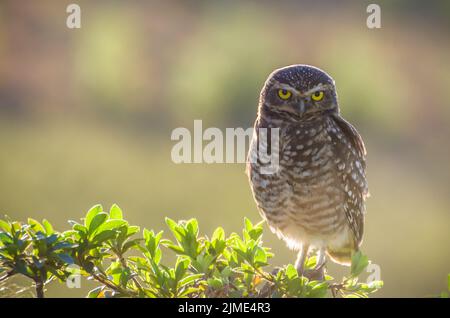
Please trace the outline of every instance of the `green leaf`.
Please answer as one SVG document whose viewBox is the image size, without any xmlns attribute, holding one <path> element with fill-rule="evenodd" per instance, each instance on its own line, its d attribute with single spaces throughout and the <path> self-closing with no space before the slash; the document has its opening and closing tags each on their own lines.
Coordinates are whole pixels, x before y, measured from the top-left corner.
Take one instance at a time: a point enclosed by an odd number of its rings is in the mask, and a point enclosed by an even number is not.
<svg viewBox="0 0 450 318">
<path fill-rule="evenodd" d="M 89 292 L 87 296 L 87 298 L 98 298 L 101 293 L 105 287 L 106 286 L 100 286 L 95 288 L 90 291 Z"/>
<path fill-rule="evenodd" d="M 5 221 L 0 219 L 0 230 L 3 230 L 5 232 L 10 232 L 11 230 L 11 225 L 9 223 Z"/>
<path fill-rule="evenodd" d="M 180 297 L 186 297 L 190 294 L 195 293 L 199 293 L 197 292 L 201 291 L 201 288 L 197 287 L 190 287 L 185 289 L 177 296 Z"/>
<path fill-rule="evenodd" d="M 450 274 L 448 274 L 448 283 L 447 281 L 448 285 L 448 290 L 450 293 Z"/>
<path fill-rule="evenodd" d="M 168 226 L 170 230 L 174 231 L 176 227 L 178 227 L 177 223 L 173 220 L 167 217 L 166 216 L 165 221 Z"/>
<path fill-rule="evenodd" d="M 44 218 L 43 222 L 42 222 L 45 229 L 47 235 L 50 235 L 54 233 L 54 230 L 50 222 L 45 219 Z"/>
<path fill-rule="evenodd" d="M 153 258 L 156 264 L 159 263 L 160 258 L 161 254 L 159 247 L 160 241 L 163 233 L 162 231 L 155 235 L 154 231 L 149 231 L 146 229 L 143 230 L 143 234 L 145 241 L 145 246 L 151 258 Z"/>
<path fill-rule="evenodd" d="M 221 227 L 217 227 L 212 236 L 211 241 L 222 240 L 226 239 L 225 238 L 225 232 L 223 228 Z"/>
<path fill-rule="evenodd" d="M 186 254 L 185 250 L 181 247 L 177 245 L 171 244 L 169 244 L 165 243 L 165 246 L 173 251 L 178 254 Z"/>
<path fill-rule="evenodd" d="M 112 230 L 117 229 L 122 226 L 127 225 L 128 225 L 128 222 L 123 220 L 115 219 L 111 220 L 108 220 L 101 225 L 98 229 L 97 231 L 99 232 L 107 230 Z"/>
<path fill-rule="evenodd" d="M 73 227 L 73 229 L 79 232 L 81 232 L 87 234 L 88 231 L 86 227 L 82 225 L 77 223 L 78 224 L 74 224 Z"/>
<path fill-rule="evenodd" d="M 195 219 L 190 219 L 187 223 L 186 229 L 187 228 L 189 233 L 190 233 L 195 237 L 197 237 L 199 228 L 198 227 L 198 221 Z"/>
<path fill-rule="evenodd" d="M 181 280 L 185 274 L 190 263 L 190 262 L 189 258 L 183 257 L 179 257 L 177 260 L 177 262 L 175 268 L 175 279 L 177 282 Z"/>
<path fill-rule="evenodd" d="M 31 226 L 35 232 L 39 232 L 46 233 L 46 232 L 43 226 L 36 220 L 32 218 L 28 218 L 28 224 L 31 225 Z"/>
<path fill-rule="evenodd" d="M 73 244 L 69 242 L 63 241 L 61 242 L 59 242 L 54 245 L 53 248 L 54 251 L 62 249 L 68 249 L 73 248 L 78 246 L 77 244 Z"/>
<path fill-rule="evenodd" d="M 326 296 L 328 291 L 328 283 L 326 282 L 321 282 L 312 287 L 312 288 L 308 296 L 312 298 L 322 298 Z"/>
<path fill-rule="evenodd" d="M 93 234 L 96 229 L 100 227 L 107 219 L 108 218 L 108 214 L 104 212 L 100 212 L 93 217 L 88 226 L 89 232 L 91 234 Z"/>
<path fill-rule="evenodd" d="M 127 235 L 125 236 L 129 237 L 139 232 L 140 231 L 140 227 L 138 226 L 129 226 L 127 229 Z"/>
<path fill-rule="evenodd" d="M 65 253 L 59 253 L 61 254 L 56 254 L 58 258 L 62 260 L 65 264 L 74 264 L 74 260 L 73 259 L 69 254 Z"/>
<path fill-rule="evenodd" d="M 57 241 L 58 237 L 58 235 L 54 234 L 52 234 L 50 235 L 45 238 L 46 244 L 51 245 Z"/>
<path fill-rule="evenodd" d="M 253 229 L 253 225 L 249 219 L 245 217 L 244 220 L 245 230 L 247 231 L 251 231 L 249 230 Z"/>
<path fill-rule="evenodd" d="M 13 240 L 9 233 L 0 232 L 0 241 L 4 243 L 5 244 L 12 244 L 13 242 Z"/>
<path fill-rule="evenodd" d="M 193 274 L 188 276 L 187 276 L 181 280 L 179 282 L 180 287 L 183 287 L 203 277 L 205 275 L 203 274 Z"/>
<path fill-rule="evenodd" d="M 99 205 L 94 205 L 87 213 L 85 218 L 84 225 L 88 228 L 89 228 L 92 221 L 96 215 L 103 211 L 103 209 L 102 205 L 98 204 Z"/>
<path fill-rule="evenodd" d="M 136 246 L 144 239 L 139 238 L 128 241 L 124 244 L 122 248 L 122 253 L 124 253 L 131 248 Z"/>
<path fill-rule="evenodd" d="M 121 272 L 119 282 L 122 287 L 126 287 L 128 282 L 131 278 L 131 274 L 130 269 L 126 268 Z"/>
<path fill-rule="evenodd" d="M 18 247 L 20 252 L 23 253 L 27 247 L 31 244 L 31 241 L 30 240 L 18 239 L 17 240 L 17 247 Z"/>
<path fill-rule="evenodd" d="M 200 254 L 192 261 L 192 265 L 198 272 L 207 273 L 210 266 L 214 260 L 215 259 L 214 256 L 207 254 Z"/>
<path fill-rule="evenodd" d="M 351 269 L 351 273 L 353 277 L 356 277 L 363 272 L 366 267 L 368 266 L 369 262 L 368 257 L 362 254 L 361 251 L 357 251 L 357 252 L 353 254 L 352 259 Z"/>
<path fill-rule="evenodd" d="M 217 254 L 219 254 L 223 252 L 226 246 L 225 237 L 225 233 L 223 228 L 222 227 L 218 227 L 214 232 L 212 236 L 211 242 L 211 246 L 214 248 L 214 252 Z"/>
<path fill-rule="evenodd" d="M 267 258 L 266 251 L 262 248 L 258 246 L 257 245 L 256 250 L 254 256 L 254 260 L 257 265 L 262 266 L 263 264 L 267 264 Z"/>
<path fill-rule="evenodd" d="M 109 213 L 110 215 L 110 219 L 123 219 L 123 215 L 122 211 L 118 205 L 114 204 L 113 204 L 110 209 Z"/>
<path fill-rule="evenodd" d="M 16 262 L 15 267 L 15 271 L 24 275 L 32 278 L 34 277 L 34 273 L 31 269 L 23 260 L 20 260 Z"/>
<path fill-rule="evenodd" d="M 11 223 L 12 231 L 13 232 L 19 232 L 21 230 L 22 226 L 19 222 L 15 221 Z"/>
<path fill-rule="evenodd" d="M 184 229 L 180 226 L 173 220 L 167 217 L 166 217 L 165 221 L 171 231 L 177 240 L 177 241 L 181 242 L 185 233 Z"/>
<path fill-rule="evenodd" d="M 256 228 L 256 227 L 247 232 L 249 233 L 248 234 L 251 239 L 256 241 L 261 238 L 261 237 L 263 233 L 263 229 L 261 228 Z"/>
<path fill-rule="evenodd" d="M 286 268 L 286 275 L 289 279 L 293 279 L 297 277 L 298 277 L 298 273 L 295 267 L 291 264 L 289 264 Z"/>
<path fill-rule="evenodd" d="M 112 230 L 104 230 L 106 231 L 102 231 L 95 235 L 92 240 L 92 243 L 97 244 L 103 243 L 104 242 L 115 237 L 116 236 L 116 232 Z"/>
<path fill-rule="evenodd" d="M 209 278 L 207 281 L 208 286 L 209 286 L 215 289 L 221 289 L 223 286 L 223 282 L 220 278 L 212 277 L 214 278 Z"/>
<path fill-rule="evenodd" d="M 314 269 L 315 265 L 316 267 L 317 260 L 317 256 L 310 256 L 312 257 L 307 257 L 307 258 L 304 265 L 305 265 L 305 269 Z"/>
<path fill-rule="evenodd" d="M 368 284 L 368 288 L 373 289 L 378 289 L 382 288 L 384 284 L 383 281 L 373 281 L 369 283 Z"/>
</svg>

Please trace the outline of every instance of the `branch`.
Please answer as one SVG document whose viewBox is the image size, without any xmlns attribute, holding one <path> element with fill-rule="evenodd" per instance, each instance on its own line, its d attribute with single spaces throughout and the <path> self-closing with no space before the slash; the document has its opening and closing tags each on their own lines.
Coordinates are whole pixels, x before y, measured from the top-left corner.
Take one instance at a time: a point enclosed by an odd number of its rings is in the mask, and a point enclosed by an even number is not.
<svg viewBox="0 0 450 318">
<path fill-rule="evenodd" d="M 123 288 L 114 284 L 107 279 L 104 278 L 96 274 L 92 273 L 91 272 L 92 277 L 104 285 L 115 291 L 127 296 L 132 297 L 136 297 L 139 295 L 138 294 L 129 290 Z"/>
<path fill-rule="evenodd" d="M 36 294 L 37 298 L 44 298 L 44 285 L 41 279 L 36 278 L 35 282 L 36 286 Z"/>
</svg>

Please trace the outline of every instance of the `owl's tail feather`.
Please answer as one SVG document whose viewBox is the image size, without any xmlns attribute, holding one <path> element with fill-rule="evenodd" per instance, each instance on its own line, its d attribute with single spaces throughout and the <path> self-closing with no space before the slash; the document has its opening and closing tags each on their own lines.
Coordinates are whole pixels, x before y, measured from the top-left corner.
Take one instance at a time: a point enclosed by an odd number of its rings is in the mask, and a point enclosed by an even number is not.
<svg viewBox="0 0 450 318">
<path fill-rule="evenodd" d="M 342 265 L 349 266 L 351 265 L 352 257 L 352 255 L 355 251 L 355 249 L 351 247 L 345 247 L 337 249 L 331 249 L 330 246 L 327 250 L 327 254 L 334 262 Z"/>
</svg>

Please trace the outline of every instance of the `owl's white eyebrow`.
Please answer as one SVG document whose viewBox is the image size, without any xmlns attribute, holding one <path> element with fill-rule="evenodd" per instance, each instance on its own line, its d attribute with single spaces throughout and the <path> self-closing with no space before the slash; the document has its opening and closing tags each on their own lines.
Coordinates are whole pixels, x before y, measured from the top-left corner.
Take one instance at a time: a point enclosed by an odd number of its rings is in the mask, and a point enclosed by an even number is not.
<svg viewBox="0 0 450 318">
<path fill-rule="evenodd" d="M 287 90 L 294 92 L 295 92 L 299 93 L 298 92 L 296 89 L 291 86 L 287 84 L 280 83 L 278 82 L 276 86 L 275 84 L 275 88 Z"/>
<path fill-rule="evenodd" d="M 301 96 L 308 96 L 316 91 L 333 89 L 333 86 L 329 84 L 324 84 L 320 83 L 314 87 L 303 93 L 299 91 L 293 87 L 287 84 L 285 84 L 280 82 L 276 82 L 275 88 L 288 90 L 296 93 L 300 95 Z"/>
<path fill-rule="evenodd" d="M 302 95 L 306 96 L 311 94 L 317 91 L 323 90 L 327 90 L 332 88 L 332 86 L 328 84 L 324 84 L 320 83 L 311 89 L 302 94 Z"/>
</svg>

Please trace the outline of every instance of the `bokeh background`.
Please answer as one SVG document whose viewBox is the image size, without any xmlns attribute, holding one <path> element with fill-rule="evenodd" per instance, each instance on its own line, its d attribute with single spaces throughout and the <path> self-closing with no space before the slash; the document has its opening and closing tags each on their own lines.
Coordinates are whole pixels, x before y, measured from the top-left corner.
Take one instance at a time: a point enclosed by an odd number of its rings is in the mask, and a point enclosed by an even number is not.
<svg viewBox="0 0 450 318">
<path fill-rule="evenodd" d="M 364 137 L 368 151 L 368 174 L 371 196 L 369 200 L 363 251 L 380 267 L 385 286 L 376 296 L 397 297 L 435 295 L 446 289 L 447 275 L 450 271 L 450 60 L 450 1 L 377 1 L 382 10 L 382 29 L 366 28 L 366 1 L 281 1 L 75 1 L 82 9 L 82 28 L 73 30 L 66 27 L 68 1 L 4 1 L 0 2 L 0 212 L 18 220 L 48 218 L 59 230 L 69 229 L 67 219 L 79 219 L 94 204 L 120 204 L 129 222 L 148 228 L 163 229 L 165 215 L 175 219 L 199 218 L 202 233 L 209 233 L 220 224 L 228 232 L 241 230 L 244 215 L 255 221 L 260 219 L 250 193 L 243 164 L 174 164 L 171 160 L 171 132 L 176 126 L 192 129 L 194 119 L 203 119 L 203 127 L 252 127 L 259 91 L 267 75 L 275 68 L 298 63 L 313 64 L 329 72 L 336 80 L 343 116 L 352 122 Z M 267 229 L 264 242 L 275 251 L 274 266 L 294 261 L 294 254 Z M 48 296 L 84 296 L 91 284 L 83 280 L 83 290 L 70 290 L 55 283 L 48 287 Z M 340 277 L 349 270 L 330 264 L 330 274 Z"/>
</svg>

